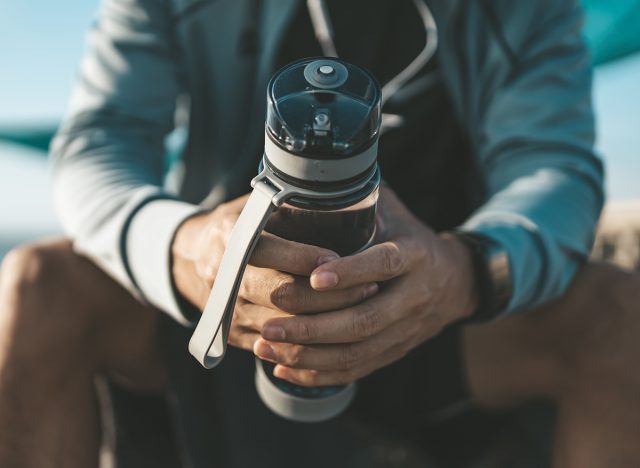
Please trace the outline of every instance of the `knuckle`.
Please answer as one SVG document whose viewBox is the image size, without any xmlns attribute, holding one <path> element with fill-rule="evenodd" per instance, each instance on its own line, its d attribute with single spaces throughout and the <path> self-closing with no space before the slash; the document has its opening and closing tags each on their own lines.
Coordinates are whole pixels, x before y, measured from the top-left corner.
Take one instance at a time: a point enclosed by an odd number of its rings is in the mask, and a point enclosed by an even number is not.
<svg viewBox="0 0 640 468">
<path fill-rule="evenodd" d="M 221 229 L 223 234 L 223 240 L 225 245 L 228 245 L 231 236 L 232 230 L 235 224 L 235 220 L 233 220 L 229 217 L 225 217 L 223 221 Z"/>
<path fill-rule="evenodd" d="M 321 383 L 319 374 L 315 371 L 310 371 L 307 375 L 307 384 L 310 386 L 320 386 Z"/>
<path fill-rule="evenodd" d="M 217 274 L 217 266 L 212 259 L 203 260 L 198 269 L 198 274 L 208 287 L 212 287 L 215 281 Z"/>
<path fill-rule="evenodd" d="M 338 364 L 339 369 L 345 371 L 351 370 L 358 362 L 360 358 L 360 353 L 357 347 L 352 345 L 342 347 Z"/>
<path fill-rule="evenodd" d="M 232 324 L 236 326 L 243 327 L 247 328 L 254 325 L 253 320 L 247 309 L 247 302 L 239 298 L 236 302 L 232 319 Z"/>
<path fill-rule="evenodd" d="M 400 251 L 397 245 L 393 243 L 388 243 L 381 253 L 381 258 L 383 275 L 387 278 L 393 278 L 399 275 L 403 271 L 404 265 L 404 261 Z"/>
<path fill-rule="evenodd" d="M 286 250 L 288 263 L 292 265 L 300 266 L 301 265 L 307 265 L 309 262 L 309 250 L 302 244 L 292 246 Z"/>
<path fill-rule="evenodd" d="M 295 312 L 298 305 L 299 300 L 297 292 L 296 283 L 294 278 L 290 276 L 286 276 L 279 279 L 271 293 L 271 300 L 274 305 L 285 312 Z"/>
<path fill-rule="evenodd" d="M 292 367 L 296 367 L 301 363 L 304 356 L 304 348 L 300 346 L 291 346 L 287 351 L 284 356 L 286 365 Z"/>
<path fill-rule="evenodd" d="M 319 376 L 317 371 L 313 370 L 307 370 L 300 373 L 298 379 L 301 384 L 305 386 L 313 387 L 315 386 L 319 386 Z"/>
<path fill-rule="evenodd" d="M 378 332 L 380 324 L 380 319 L 378 310 L 376 308 L 369 306 L 365 306 L 353 312 L 352 324 L 354 337 L 358 339 L 363 339 L 371 336 Z"/>
<path fill-rule="evenodd" d="M 298 327 L 299 340 L 300 339 L 305 342 L 311 342 L 316 339 L 316 335 L 315 328 L 310 325 L 306 320 L 300 320 Z"/>
</svg>

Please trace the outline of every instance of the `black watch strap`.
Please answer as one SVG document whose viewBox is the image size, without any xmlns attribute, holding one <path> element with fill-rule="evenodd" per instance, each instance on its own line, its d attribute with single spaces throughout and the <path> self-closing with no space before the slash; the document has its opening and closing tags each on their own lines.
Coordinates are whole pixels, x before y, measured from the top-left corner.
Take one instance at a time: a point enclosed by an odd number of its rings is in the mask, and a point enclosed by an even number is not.
<svg viewBox="0 0 640 468">
<path fill-rule="evenodd" d="M 487 322 L 501 315 L 507 308 L 512 296 L 513 286 L 511 269 L 508 252 L 497 242 L 485 236 L 479 234 L 460 231 L 455 231 L 456 235 L 471 251 L 478 298 L 478 306 L 475 312 L 467 321 L 472 322 Z"/>
</svg>

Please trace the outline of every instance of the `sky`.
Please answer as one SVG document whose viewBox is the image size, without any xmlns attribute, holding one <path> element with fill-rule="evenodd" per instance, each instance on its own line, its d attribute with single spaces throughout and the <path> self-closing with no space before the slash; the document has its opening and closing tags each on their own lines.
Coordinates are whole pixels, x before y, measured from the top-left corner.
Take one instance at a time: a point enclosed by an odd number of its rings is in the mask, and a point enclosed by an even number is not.
<svg viewBox="0 0 640 468">
<path fill-rule="evenodd" d="M 84 49 L 84 39 L 97 9 L 98 0 L 0 0 L 0 123 L 12 123 L 57 120 L 65 107 L 78 62 Z"/>
<path fill-rule="evenodd" d="M 64 111 L 79 60 L 84 50 L 85 38 L 95 16 L 99 0 L 0 0 L 0 126 L 57 122 Z M 640 133 L 636 127 L 640 116 L 640 54 L 637 53 L 629 59 L 603 67 L 596 72 L 595 95 L 600 140 L 599 145 L 609 165 L 608 191 L 613 198 L 640 198 L 640 185 L 636 182 L 640 173 Z M 0 173 L 8 163 L 6 150 L 0 152 Z"/>
</svg>

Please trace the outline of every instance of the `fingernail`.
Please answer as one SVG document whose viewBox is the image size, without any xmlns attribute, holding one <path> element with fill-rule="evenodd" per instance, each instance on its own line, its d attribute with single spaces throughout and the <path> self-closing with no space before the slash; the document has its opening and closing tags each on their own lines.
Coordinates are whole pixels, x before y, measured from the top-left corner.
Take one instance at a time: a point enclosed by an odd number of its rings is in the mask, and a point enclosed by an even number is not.
<svg viewBox="0 0 640 468">
<path fill-rule="evenodd" d="M 329 256 L 325 256 L 318 258 L 317 265 L 318 266 L 320 266 L 324 264 L 338 259 L 339 257 L 336 255 L 327 255 Z"/>
<path fill-rule="evenodd" d="M 283 341 L 285 338 L 285 330 L 281 326 L 275 325 L 266 325 L 263 329 L 261 334 L 264 339 L 274 341 Z"/>
<path fill-rule="evenodd" d="M 366 299 L 374 295 L 378 292 L 379 288 L 378 284 L 376 283 L 372 283 L 366 287 L 364 291 L 364 295 L 363 299 Z"/>
<path fill-rule="evenodd" d="M 311 277 L 310 281 L 313 288 L 320 289 L 325 289 L 333 287 L 337 285 L 339 280 L 338 276 L 335 272 L 325 271 L 321 271 L 323 272 L 314 273 Z"/>
<path fill-rule="evenodd" d="M 265 360 L 274 361 L 276 360 L 276 356 L 274 351 L 272 347 L 267 343 L 263 340 L 258 340 L 254 345 L 254 354 L 260 358 Z"/>
</svg>

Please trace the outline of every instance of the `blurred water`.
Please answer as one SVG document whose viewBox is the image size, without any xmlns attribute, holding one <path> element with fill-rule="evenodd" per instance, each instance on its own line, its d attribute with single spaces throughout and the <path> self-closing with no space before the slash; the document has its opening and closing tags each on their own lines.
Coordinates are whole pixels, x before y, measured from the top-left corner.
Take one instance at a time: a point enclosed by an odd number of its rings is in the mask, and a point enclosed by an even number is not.
<svg viewBox="0 0 640 468">
<path fill-rule="evenodd" d="M 41 152 L 33 151 L 17 145 L 0 143 L 0 258 L 14 245 L 31 240 L 52 235 L 60 232 L 59 224 L 54 214 L 48 169 L 46 161 Z"/>
</svg>

